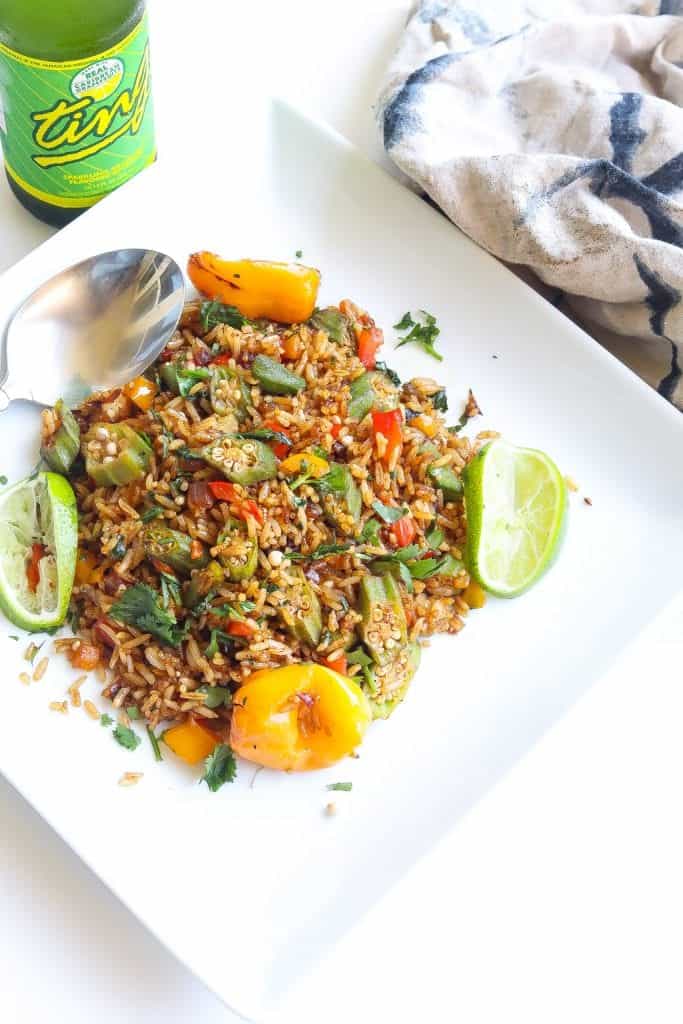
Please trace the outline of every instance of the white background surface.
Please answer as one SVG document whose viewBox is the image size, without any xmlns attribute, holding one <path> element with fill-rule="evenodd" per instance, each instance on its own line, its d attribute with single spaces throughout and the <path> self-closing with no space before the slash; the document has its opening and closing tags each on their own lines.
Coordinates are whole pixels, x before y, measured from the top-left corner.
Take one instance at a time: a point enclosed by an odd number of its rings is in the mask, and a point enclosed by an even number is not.
<svg viewBox="0 0 683 1024">
<path fill-rule="evenodd" d="M 681 832 L 683 603 L 657 624 L 434 853 L 382 902 L 344 943 L 310 988 L 310 997 L 326 1024 L 344 1020 L 448 1021 L 450 999 L 456 991 L 460 1016 L 468 1022 L 681 1021 L 683 1009 L 680 975 L 680 923 L 683 918 L 683 836 Z M 0 1019 L 8 1024 L 112 1022 L 228 1024 L 236 1020 L 151 938 L 8 786 L 0 782 Z M 211 140 L 193 135 L 193 103 L 212 102 L 216 112 L 216 132 L 230 132 L 230 104 L 249 102 L 249 78 L 255 74 L 323 116 L 373 157 L 381 156 L 370 109 L 380 75 L 398 35 L 407 4 L 347 0 L 342 4 L 297 2 L 238 5 L 198 0 L 190 5 L 157 0 L 152 4 L 154 85 L 161 159 L 186 162 L 189 187 L 201 187 L 201 161 L 210 158 Z M 16 205 L 3 182 L 0 186 L 0 269 L 13 263 L 51 233 Z M 205 96 L 201 68 L 209 61 L 223 68 L 224 93 Z M 465 917 L 471 927 L 467 944 L 455 945 L 448 922 Z M 226 950 L 239 939 L 239 922 L 226 922 Z M 624 551 L 624 586 L 628 586 L 628 552 Z M 27 757 L 40 757 L 27 736 Z"/>
</svg>

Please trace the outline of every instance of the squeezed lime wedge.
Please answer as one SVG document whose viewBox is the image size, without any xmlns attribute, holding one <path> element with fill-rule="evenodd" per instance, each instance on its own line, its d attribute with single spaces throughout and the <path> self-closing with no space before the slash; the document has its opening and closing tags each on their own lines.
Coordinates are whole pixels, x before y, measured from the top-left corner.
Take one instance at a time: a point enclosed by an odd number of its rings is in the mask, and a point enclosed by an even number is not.
<svg viewBox="0 0 683 1024">
<path fill-rule="evenodd" d="M 70 483 L 61 475 L 50 472 L 42 472 L 18 483 L 0 494 L 0 607 L 10 621 L 21 628 L 35 632 L 55 627 L 63 622 L 67 612 L 74 578 L 78 536 L 76 498 Z"/>
<path fill-rule="evenodd" d="M 481 450 L 463 472 L 467 521 L 466 564 L 469 572 L 484 589 L 499 597 L 516 597 L 535 583 L 551 564 L 559 548 L 565 525 L 567 509 L 566 484 L 556 465 L 549 456 L 539 450 L 517 447 L 503 440 L 495 440 Z"/>
</svg>

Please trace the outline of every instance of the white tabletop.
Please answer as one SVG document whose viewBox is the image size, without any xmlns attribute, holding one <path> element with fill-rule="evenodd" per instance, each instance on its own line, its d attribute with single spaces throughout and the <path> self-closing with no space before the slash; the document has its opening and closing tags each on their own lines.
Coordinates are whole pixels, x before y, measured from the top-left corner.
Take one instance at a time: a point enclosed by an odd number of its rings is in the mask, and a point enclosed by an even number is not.
<svg viewBox="0 0 683 1024">
<path fill-rule="evenodd" d="M 655 625 L 438 848 L 372 911 L 307 985 L 289 1019 L 299 1021 L 312 1015 L 326 1022 L 385 1020 L 431 1022 L 449 1021 L 451 1005 L 466 1022 L 681 1022 L 683 1009 L 680 975 L 680 922 L 683 917 L 683 833 L 681 829 L 683 601 Z M 237 1020 L 147 933 L 10 787 L 0 780 L 0 1019 L 8 1024 L 111 1024 L 134 1020 L 140 1024 L 228 1024 Z M 159 144 L 164 160 L 194 151 L 193 175 L 202 165 L 192 133 L 192 106 L 201 99 L 201 64 L 206 58 L 225 61 L 226 96 L 211 98 L 229 116 L 230 103 L 249 103 L 249 75 L 266 75 L 278 89 L 319 113 L 375 159 L 384 159 L 375 132 L 371 107 L 381 71 L 391 53 L 410 3 L 358 0 L 229 5 L 219 0 L 195 0 L 192 5 L 152 0 L 153 66 Z M 52 234 L 16 203 L 0 181 L 0 271 Z M 226 924 L 226 942 L 239 941 L 239 926 Z M 466 941 L 449 926 L 467 920 Z"/>
</svg>

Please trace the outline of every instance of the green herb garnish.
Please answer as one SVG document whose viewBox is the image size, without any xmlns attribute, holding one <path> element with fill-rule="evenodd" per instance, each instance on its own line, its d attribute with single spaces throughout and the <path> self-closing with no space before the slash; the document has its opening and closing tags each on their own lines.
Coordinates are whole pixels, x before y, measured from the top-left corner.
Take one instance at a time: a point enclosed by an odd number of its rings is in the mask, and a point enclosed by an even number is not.
<svg viewBox="0 0 683 1024">
<path fill-rule="evenodd" d="M 138 720 L 140 717 L 140 713 L 139 709 L 135 706 L 131 706 L 124 709 L 129 719 L 134 720 Z"/>
<path fill-rule="evenodd" d="M 374 510 L 385 523 L 392 524 L 403 518 L 406 514 L 405 508 L 399 508 L 381 503 L 378 499 L 371 504 Z"/>
<path fill-rule="evenodd" d="M 445 389 L 441 389 L 432 395 L 431 398 L 432 405 L 435 410 L 446 413 L 448 409 L 447 393 Z"/>
<path fill-rule="evenodd" d="M 209 380 L 210 376 L 210 372 L 205 368 L 192 368 L 176 367 L 176 374 L 179 394 L 183 397 L 187 397 L 194 386 L 200 381 L 205 382 Z"/>
<path fill-rule="evenodd" d="M 380 537 L 381 523 L 375 519 L 368 519 L 364 525 L 361 534 L 361 540 L 373 546 L 379 546 L 381 542 Z"/>
<path fill-rule="evenodd" d="M 414 320 L 410 312 L 406 312 L 398 323 L 393 326 L 395 330 L 409 332 L 397 342 L 397 348 L 410 343 L 416 343 L 426 352 L 439 361 L 443 361 L 443 356 L 435 348 L 436 340 L 440 333 L 440 329 L 436 323 L 436 318 L 426 311 L 420 310 L 417 315 L 421 318 L 421 322 Z"/>
<path fill-rule="evenodd" d="M 358 647 L 350 651 L 346 655 L 348 664 L 357 664 L 361 666 L 367 666 L 372 664 L 372 659 L 365 651 L 362 647 Z"/>
<path fill-rule="evenodd" d="M 425 539 L 430 548 L 435 549 L 439 548 L 444 539 L 444 532 L 438 527 L 434 527 L 426 534 Z"/>
<path fill-rule="evenodd" d="M 152 747 L 155 759 L 158 763 L 163 760 L 163 755 L 162 755 L 157 737 L 150 726 L 146 726 L 146 731 Z"/>
<path fill-rule="evenodd" d="M 163 509 L 158 506 L 153 506 L 140 513 L 140 519 L 144 524 L 163 515 Z"/>
<path fill-rule="evenodd" d="M 295 258 L 297 259 L 301 259 L 303 254 L 301 249 L 297 249 L 295 253 Z"/>
<path fill-rule="evenodd" d="M 309 554 L 303 554 L 299 552 L 288 552 L 284 556 L 292 561 L 317 560 L 344 552 L 355 546 L 349 542 L 348 544 L 325 544 L 321 545 Z"/>
<path fill-rule="evenodd" d="M 206 301 L 201 303 L 200 312 L 200 319 L 204 333 L 208 333 L 211 328 L 222 323 L 238 329 L 251 322 L 234 306 L 224 304 L 217 301 Z"/>
<path fill-rule="evenodd" d="M 4 486 L 6 485 L 8 481 L 8 477 L 5 475 L 0 475 L 0 486 Z"/>
<path fill-rule="evenodd" d="M 229 707 L 232 702 L 232 693 L 228 687 L 215 685 L 217 686 L 203 686 L 199 689 L 206 694 L 204 704 L 209 709 L 214 710 L 220 707 Z"/>
<path fill-rule="evenodd" d="M 177 647 L 187 634 L 187 628 L 179 626 L 174 614 L 160 606 L 157 599 L 157 594 L 149 585 L 140 583 L 127 588 L 110 610 L 111 617 L 120 622 L 135 626 L 143 632 L 148 632 L 167 644 Z"/>
<path fill-rule="evenodd" d="M 206 782 L 211 792 L 216 792 L 226 783 L 233 782 L 236 776 L 237 767 L 234 755 L 231 749 L 227 744 L 221 743 L 216 746 L 214 750 L 205 760 L 205 771 L 200 781 Z"/>
<path fill-rule="evenodd" d="M 204 654 L 207 659 L 211 660 L 218 652 L 222 645 L 229 646 L 233 643 L 233 638 L 223 631 L 217 628 L 211 630 L 210 637 L 210 641 L 205 650 Z"/>
<path fill-rule="evenodd" d="M 386 363 L 382 361 L 375 361 L 375 370 L 383 373 L 396 387 L 400 387 L 402 382 L 397 372 L 388 367 Z"/>
<path fill-rule="evenodd" d="M 341 791 L 348 792 L 352 790 L 352 782 L 339 782 L 327 784 L 326 789 L 329 791 Z"/>
<path fill-rule="evenodd" d="M 112 735 L 119 744 L 126 749 L 133 751 L 138 747 L 141 741 L 139 736 L 131 729 L 119 723 L 113 731 Z"/>
<path fill-rule="evenodd" d="M 107 728 L 113 724 L 114 720 L 109 714 L 103 713 L 100 717 L 100 726 Z"/>
<path fill-rule="evenodd" d="M 160 582 L 163 608 L 167 610 L 171 603 L 178 605 L 182 604 L 181 603 L 180 584 L 177 578 L 173 575 L 162 571 L 160 574 Z"/>
<path fill-rule="evenodd" d="M 250 431 L 237 433 L 235 436 L 244 439 L 251 439 L 260 440 L 266 442 L 275 441 L 285 445 L 290 448 L 293 443 L 290 437 L 281 432 L 266 428 L 261 428 Z"/>
</svg>

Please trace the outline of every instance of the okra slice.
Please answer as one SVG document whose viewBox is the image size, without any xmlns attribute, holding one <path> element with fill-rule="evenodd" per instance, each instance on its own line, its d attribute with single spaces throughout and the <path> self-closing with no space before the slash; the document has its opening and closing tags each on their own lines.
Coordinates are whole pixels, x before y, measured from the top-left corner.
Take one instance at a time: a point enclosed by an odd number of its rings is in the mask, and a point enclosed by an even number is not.
<svg viewBox="0 0 683 1024">
<path fill-rule="evenodd" d="M 197 451 L 197 456 L 221 472 L 229 481 L 247 486 L 265 480 L 274 478 L 277 474 L 277 460 L 270 447 L 258 440 L 241 438 L 227 433 L 217 437 L 203 448 Z"/>
<path fill-rule="evenodd" d="M 326 477 L 322 477 L 318 482 L 322 497 L 323 510 L 327 519 L 331 524 L 344 533 L 355 535 L 362 509 L 362 500 L 359 488 L 356 484 L 348 466 L 341 464 L 332 464 L 331 472 L 326 476 L 334 479 L 334 487 L 329 486 L 326 482 Z"/>
<path fill-rule="evenodd" d="M 188 535 L 158 523 L 151 523 L 144 528 L 142 535 L 144 552 L 147 557 L 154 558 L 170 567 L 182 575 L 189 575 L 193 569 L 201 569 L 207 565 L 209 558 L 204 545 L 197 541 L 193 541 Z"/>
<path fill-rule="evenodd" d="M 398 406 L 398 390 L 388 376 L 380 371 L 369 371 L 354 380 L 350 386 L 350 400 L 348 406 L 348 414 L 350 418 L 361 421 L 372 408 L 381 411 L 388 411 Z"/>
<path fill-rule="evenodd" d="M 223 568 L 217 560 L 211 560 L 205 567 L 193 573 L 191 579 L 185 584 L 183 594 L 183 603 L 186 608 L 193 609 L 213 590 L 223 582 L 225 575 Z"/>
<path fill-rule="evenodd" d="M 214 412 L 218 415 L 224 415 L 231 412 L 241 421 L 245 418 L 250 401 L 250 393 L 248 387 L 241 374 L 235 369 L 225 366 L 211 367 L 210 388 L 210 401 Z"/>
<path fill-rule="evenodd" d="M 278 607 L 283 622 L 291 635 L 302 643 L 314 647 L 319 643 L 322 630 L 322 617 L 320 605 L 318 598 L 301 570 L 292 574 L 294 578 L 291 584 L 280 587 L 285 593 L 285 601 Z"/>
<path fill-rule="evenodd" d="M 387 573 L 381 576 L 364 576 L 360 583 L 360 609 L 362 620 L 359 628 L 362 639 L 377 665 L 383 665 L 392 660 L 407 642 L 407 625 L 404 607 L 398 586 L 393 576 Z"/>
<path fill-rule="evenodd" d="M 422 650 L 417 642 L 411 642 L 401 649 L 392 660 L 381 666 L 374 666 L 374 691 L 366 691 L 374 718 L 386 719 L 404 698 L 419 665 Z"/>
<path fill-rule="evenodd" d="M 58 399 L 51 414 L 45 413 L 43 417 L 40 454 L 52 471 L 67 475 L 80 450 L 80 428 L 75 418 L 62 399 Z"/>
<path fill-rule="evenodd" d="M 224 528 L 218 536 L 215 553 L 228 578 L 234 582 L 250 579 L 254 574 L 257 568 L 259 547 L 256 538 L 249 537 L 245 522 L 230 516 Z"/>
<path fill-rule="evenodd" d="M 145 476 L 150 465 L 151 450 L 147 442 L 132 428 L 126 424 L 95 423 L 83 438 L 82 446 L 85 462 L 86 472 L 96 485 L 105 487 L 126 484 Z"/>
</svg>

